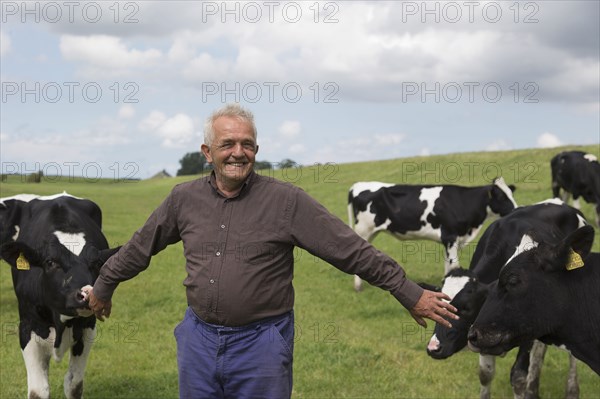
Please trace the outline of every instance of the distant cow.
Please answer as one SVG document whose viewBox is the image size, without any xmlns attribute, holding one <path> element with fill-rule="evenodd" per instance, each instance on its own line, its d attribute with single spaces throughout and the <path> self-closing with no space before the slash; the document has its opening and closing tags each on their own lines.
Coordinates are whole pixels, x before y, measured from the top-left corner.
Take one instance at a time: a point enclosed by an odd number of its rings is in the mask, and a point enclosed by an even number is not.
<svg viewBox="0 0 600 399">
<path fill-rule="evenodd" d="M 476 237 L 486 218 L 492 214 L 503 216 L 512 211 L 516 206 L 512 193 L 514 186 L 508 186 L 501 177 L 494 180 L 493 184 L 484 186 L 470 187 L 451 185 L 398 185 L 376 182 L 357 182 L 350 188 L 348 198 L 348 208 L 349 222 L 355 232 L 368 241 L 372 241 L 379 232 L 384 231 L 399 239 L 425 239 L 443 243 L 445 250 L 445 273 L 458 266 L 458 250 Z M 355 288 L 358 292 L 361 288 L 361 279 L 355 275 Z"/>
<path fill-rule="evenodd" d="M 67 398 L 81 398 L 83 393 L 83 380 L 86 363 L 96 332 L 95 326 L 96 320 L 86 302 L 86 295 L 81 289 L 87 285 L 93 285 L 101 266 L 117 249 L 108 249 L 107 241 L 101 231 L 101 210 L 94 202 L 64 194 L 45 197 L 24 195 L 0 199 L 0 257 L 11 265 L 13 284 L 18 303 L 20 321 L 19 326 L 19 339 L 27 372 L 28 398 L 50 398 L 50 388 L 48 379 L 49 363 L 52 356 L 59 362 L 67 351 L 71 352 L 69 368 L 64 380 L 64 392 Z"/>
<path fill-rule="evenodd" d="M 579 209 L 579 197 L 582 197 L 587 203 L 595 204 L 596 216 L 596 223 L 600 227 L 600 164 L 596 156 L 579 151 L 570 151 L 566 152 L 562 152 L 553 157 L 551 161 L 552 185 L 553 196 L 558 199 L 562 188 L 563 194 L 561 198 L 567 203 L 570 193 L 573 198 L 573 206 Z"/>
<path fill-rule="evenodd" d="M 497 280 L 503 266 L 513 257 L 518 249 L 524 235 L 534 233 L 550 242 L 558 242 L 561 238 L 587 224 L 581 212 L 558 201 L 539 204 L 517 208 L 508 215 L 493 222 L 486 230 L 478 243 L 468 270 L 458 268 L 451 271 L 445 277 L 441 291 L 453 298 L 451 302 L 458 310 L 460 320 L 452 322 L 452 329 L 436 323 L 433 335 L 427 347 L 428 354 L 435 359 L 445 359 L 466 347 L 469 328 L 477 317 L 488 294 L 489 284 Z M 521 346 L 511 373 L 511 382 L 516 396 L 522 395 L 526 388 L 526 380 L 532 341 L 524 342 Z M 481 397 L 488 397 L 495 370 L 495 357 L 482 355 L 480 361 Z M 578 392 L 578 387 L 574 385 L 567 388 L 569 392 Z M 542 357 L 546 348 L 540 348 L 539 353 Z M 576 373 L 573 361 L 571 374 Z M 535 385 L 528 388 L 536 391 Z M 543 359 L 533 359 L 535 363 Z"/>
<path fill-rule="evenodd" d="M 562 345 L 576 357 L 587 364 L 600 376 L 600 253 L 590 253 L 594 238 L 594 229 L 590 226 L 584 226 L 569 235 L 558 244 L 550 243 L 534 235 L 528 238 L 528 245 L 504 266 L 496 283 L 492 284 L 488 297 L 469 332 L 469 348 L 481 353 L 499 355 L 528 340 L 538 339 L 547 344 Z"/>
</svg>

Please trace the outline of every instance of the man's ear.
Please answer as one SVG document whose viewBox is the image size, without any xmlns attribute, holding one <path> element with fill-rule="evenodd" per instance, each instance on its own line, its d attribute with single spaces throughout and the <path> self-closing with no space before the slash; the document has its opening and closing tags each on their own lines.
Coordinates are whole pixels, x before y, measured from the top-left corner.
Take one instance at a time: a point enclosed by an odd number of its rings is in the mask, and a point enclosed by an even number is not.
<svg viewBox="0 0 600 399">
<path fill-rule="evenodd" d="M 212 157 L 210 153 L 210 148 L 208 145 L 204 144 L 202 144 L 201 147 L 201 151 L 202 153 L 205 157 L 208 163 L 212 163 L 213 162 Z"/>
<path fill-rule="evenodd" d="M 38 255 L 37 255 L 36 251 L 23 242 L 12 241 L 4 244 L 0 249 L 1 258 L 11 265 L 11 266 L 20 270 L 27 270 L 32 266 L 41 266 Z"/>
</svg>

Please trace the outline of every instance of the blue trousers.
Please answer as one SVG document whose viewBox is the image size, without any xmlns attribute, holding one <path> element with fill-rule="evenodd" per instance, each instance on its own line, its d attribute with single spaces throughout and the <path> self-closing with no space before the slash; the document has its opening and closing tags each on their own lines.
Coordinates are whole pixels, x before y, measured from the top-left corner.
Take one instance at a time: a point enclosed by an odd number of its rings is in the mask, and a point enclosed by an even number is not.
<svg viewBox="0 0 600 399">
<path fill-rule="evenodd" d="M 174 333 L 177 343 L 177 356 L 179 376 L 179 393 L 181 399 L 229 398 L 236 399 L 285 399 L 291 397 L 292 387 L 292 370 L 294 331 L 294 317 L 292 312 L 239 327 L 227 327 L 210 324 L 199 319 L 192 309 L 188 307 L 183 321 L 176 326 Z"/>
</svg>

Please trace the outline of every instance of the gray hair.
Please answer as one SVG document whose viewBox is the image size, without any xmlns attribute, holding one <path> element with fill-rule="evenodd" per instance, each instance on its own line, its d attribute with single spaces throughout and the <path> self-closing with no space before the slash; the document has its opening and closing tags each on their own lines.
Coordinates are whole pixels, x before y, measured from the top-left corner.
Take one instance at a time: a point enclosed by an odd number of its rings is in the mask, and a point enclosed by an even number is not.
<svg viewBox="0 0 600 399">
<path fill-rule="evenodd" d="M 242 107 L 237 103 L 230 103 L 212 113 L 207 119 L 204 126 L 204 144 L 208 146 L 212 144 L 214 137 L 214 122 L 220 117 L 230 117 L 237 118 L 250 124 L 255 140 L 257 137 L 257 132 L 254 120 L 254 115 L 248 110 Z"/>
</svg>

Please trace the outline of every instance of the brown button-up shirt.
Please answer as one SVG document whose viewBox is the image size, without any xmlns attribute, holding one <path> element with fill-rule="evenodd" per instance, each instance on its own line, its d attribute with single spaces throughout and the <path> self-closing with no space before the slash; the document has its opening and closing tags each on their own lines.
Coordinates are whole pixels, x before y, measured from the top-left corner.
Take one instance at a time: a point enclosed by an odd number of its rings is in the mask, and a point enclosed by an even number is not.
<svg viewBox="0 0 600 399">
<path fill-rule="evenodd" d="M 95 296 L 105 301 L 110 299 L 119 282 L 130 279 L 148 267 L 151 257 L 170 244 L 183 241 L 187 275 L 184 281 L 188 303 L 201 318 L 207 322 L 227 326 L 239 326 L 292 310 L 294 303 L 293 275 L 294 247 L 300 247 L 347 273 L 356 274 L 371 284 L 388 291 L 407 308 L 413 308 L 424 290 L 406 278 L 404 271 L 395 261 L 372 246 L 300 188 L 271 178 L 252 173 L 237 197 L 227 198 L 218 191 L 213 175 L 177 185 L 141 228 L 133 236 L 102 268 L 94 287 Z"/>
</svg>

